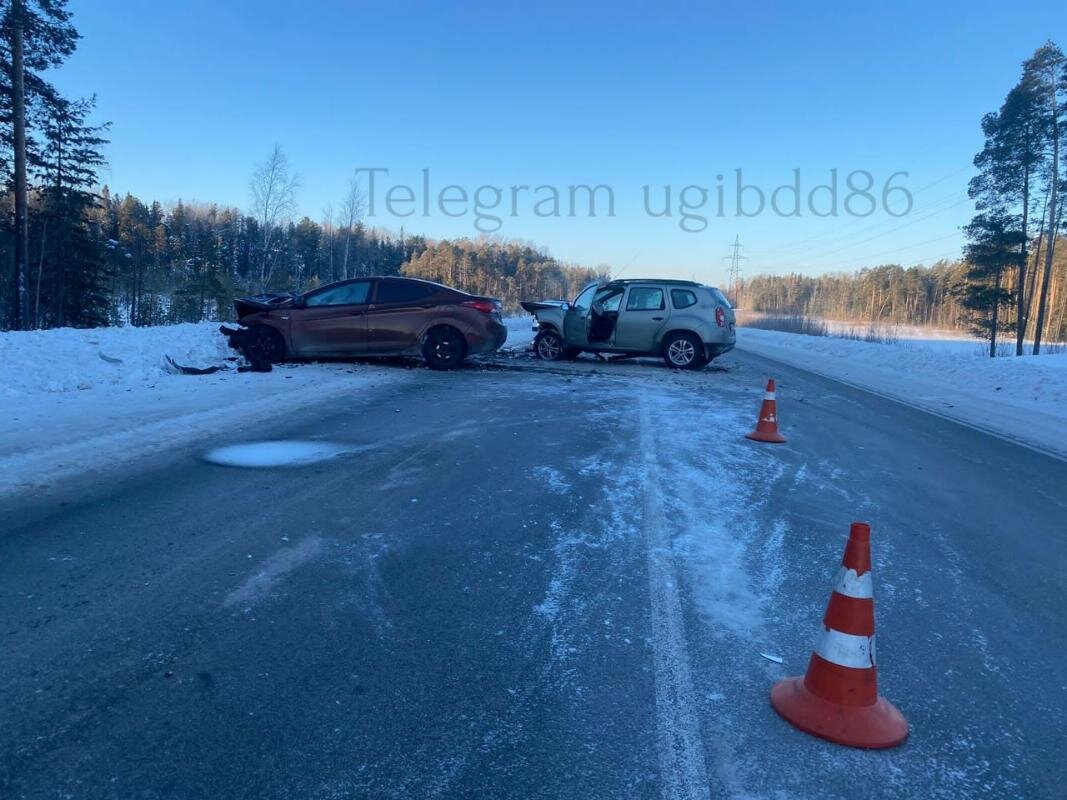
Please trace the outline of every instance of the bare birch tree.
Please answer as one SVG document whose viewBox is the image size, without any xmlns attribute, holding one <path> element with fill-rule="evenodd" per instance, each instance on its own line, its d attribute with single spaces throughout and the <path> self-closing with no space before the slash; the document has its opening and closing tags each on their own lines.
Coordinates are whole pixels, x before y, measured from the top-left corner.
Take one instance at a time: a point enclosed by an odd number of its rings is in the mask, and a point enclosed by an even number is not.
<svg viewBox="0 0 1067 800">
<path fill-rule="evenodd" d="M 350 278 L 348 265 L 351 239 L 356 225 L 362 217 L 365 209 L 365 198 L 357 175 L 353 174 L 350 180 L 348 190 L 341 204 L 340 219 L 344 232 L 344 245 L 342 259 L 342 278 L 346 279 Z"/>
<path fill-rule="evenodd" d="M 279 225 L 287 221 L 296 210 L 296 191 L 299 187 L 298 177 L 291 173 L 288 160 L 280 145 L 275 145 L 265 161 L 255 168 L 250 183 L 252 202 L 251 210 L 260 226 L 261 249 L 258 272 L 259 291 L 266 291 L 272 275 L 276 258 L 273 248 L 273 240 Z"/>
</svg>

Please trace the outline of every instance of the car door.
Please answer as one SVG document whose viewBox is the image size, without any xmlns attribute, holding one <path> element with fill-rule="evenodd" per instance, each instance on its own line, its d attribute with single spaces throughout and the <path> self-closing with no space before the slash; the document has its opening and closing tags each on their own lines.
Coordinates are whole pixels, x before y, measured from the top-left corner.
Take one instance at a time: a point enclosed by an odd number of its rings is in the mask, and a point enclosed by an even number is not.
<svg viewBox="0 0 1067 800">
<path fill-rule="evenodd" d="M 359 355 L 366 352 L 366 316 L 372 280 L 357 280 L 329 286 L 308 294 L 302 298 L 299 307 L 290 310 L 291 338 L 296 356 L 340 356 Z"/>
<path fill-rule="evenodd" d="M 564 318 L 564 336 L 567 347 L 580 347 L 588 345 L 588 334 L 590 319 L 590 311 L 594 297 L 598 289 L 598 284 L 590 284 L 575 299 L 566 312 Z"/>
<path fill-rule="evenodd" d="M 370 352 L 381 354 L 417 353 L 421 344 L 421 338 L 439 312 L 440 307 L 435 296 L 442 293 L 442 288 L 429 282 L 400 278 L 383 278 L 378 281 L 375 296 L 367 314 L 367 345 Z"/>
<path fill-rule="evenodd" d="M 669 316 L 665 300 L 665 292 L 661 287 L 653 286 L 631 285 L 628 289 L 616 326 L 614 343 L 616 348 L 640 352 L 655 352 L 660 332 L 664 327 Z"/>
</svg>

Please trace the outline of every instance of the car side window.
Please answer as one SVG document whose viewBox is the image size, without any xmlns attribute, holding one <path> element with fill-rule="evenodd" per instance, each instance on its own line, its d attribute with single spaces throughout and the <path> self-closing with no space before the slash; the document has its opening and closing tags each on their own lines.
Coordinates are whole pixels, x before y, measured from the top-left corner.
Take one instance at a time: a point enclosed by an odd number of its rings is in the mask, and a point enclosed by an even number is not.
<svg viewBox="0 0 1067 800">
<path fill-rule="evenodd" d="M 371 281 L 359 281 L 325 289 L 307 297 L 306 305 L 310 307 L 365 304 L 368 298 Z"/>
<path fill-rule="evenodd" d="M 652 311 L 665 309 L 663 289 L 648 287 L 632 287 L 627 298 L 626 311 Z"/>
<path fill-rule="evenodd" d="M 410 303 L 422 300 L 436 293 L 438 287 L 415 281 L 393 279 L 380 281 L 376 299 L 376 304 L 403 303 Z"/>
<path fill-rule="evenodd" d="M 595 297 L 593 304 L 598 313 L 607 313 L 620 311 L 621 303 L 624 289 L 616 287 L 601 290 Z"/>
<path fill-rule="evenodd" d="M 588 310 L 591 306 L 594 296 L 599 288 L 594 284 L 586 289 L 577 296 L 572 304 L 573 308 L 581 310 Z"/>
<path fill-rule="evenodd" d="M 683 309 L 694 305 L 698 302 L 696 296 L 692 291 L 680 289 L 672 289 L 671 294 L 672 303 L 675 309 Z"/>
</svg>

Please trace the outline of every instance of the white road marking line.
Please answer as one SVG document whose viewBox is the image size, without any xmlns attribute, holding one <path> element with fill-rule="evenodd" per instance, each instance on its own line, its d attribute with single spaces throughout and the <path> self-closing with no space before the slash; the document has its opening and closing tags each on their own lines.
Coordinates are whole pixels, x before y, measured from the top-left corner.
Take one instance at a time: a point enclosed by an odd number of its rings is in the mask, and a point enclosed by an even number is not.
<svg viewBox="0 0 1067 800">
<path fill-rule="evenodd" d="M 698 722 L 677 578 L 672 561 L 670 537 L 663 524 L 664 516 L 652 424 L 646 400 L 642 395 L 639 408 L 641 455 L 645 469 L 643 525 L 646 537 L 651 605 L 654 677 L 660 764 L 663 800 L 692 800 L 710 798 L 705 759 L 705 749 Z"/>
</svg>

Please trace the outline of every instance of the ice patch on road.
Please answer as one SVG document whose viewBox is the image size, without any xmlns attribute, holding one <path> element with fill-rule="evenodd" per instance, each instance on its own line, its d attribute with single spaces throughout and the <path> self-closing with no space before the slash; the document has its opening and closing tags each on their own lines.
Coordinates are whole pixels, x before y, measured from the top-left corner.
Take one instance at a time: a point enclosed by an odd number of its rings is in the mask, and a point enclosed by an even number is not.
<svg viewBox="0 0 1067 800">
<path fill-rule="evenodd" d="M 570 483 L 566 481 L 560 471 L 549 466 L 538 466 L 533 471 L 534 477 L 541 481 L 552 493 L 561 495 L 566 494 L 570 491 L 571 487 Z"/>
<path fill-rule="evenodd" d="M 654 418 L 665 420 L 692 418 L 688 425 L 656 425 L 654 429 L 655 446 L 661 455 L 663 502 L 671 521 L 674 554 L 688 562 L 695 597 L 716 636 L 734 636 L 754 643 L 760 641 L 766 603 L 771 602 L 781 580 L 781 553 L 788 526 L 782 518 L 771 519 L 769 530 L 761 526 L 762 512 L 771 498 L 771 488 L 780 482 L 785 470 L 777 457 L 763 446 L 743 439 L 751 424 L 751 410 L 741 406 L 723 404 L 694 414 L 692 399 L 681 393 L 647 392 L 642 397 Z"/>
<path fill-rule="evenodd" d="M 353 447 L 327 442 L 299 441 L 265 441 L 217 448 L 205 454 L 204 459 L 210 463 L 225 466 L 249 468 L 293 467 L 324 461 L 353 450 Z"/>
</svg>

